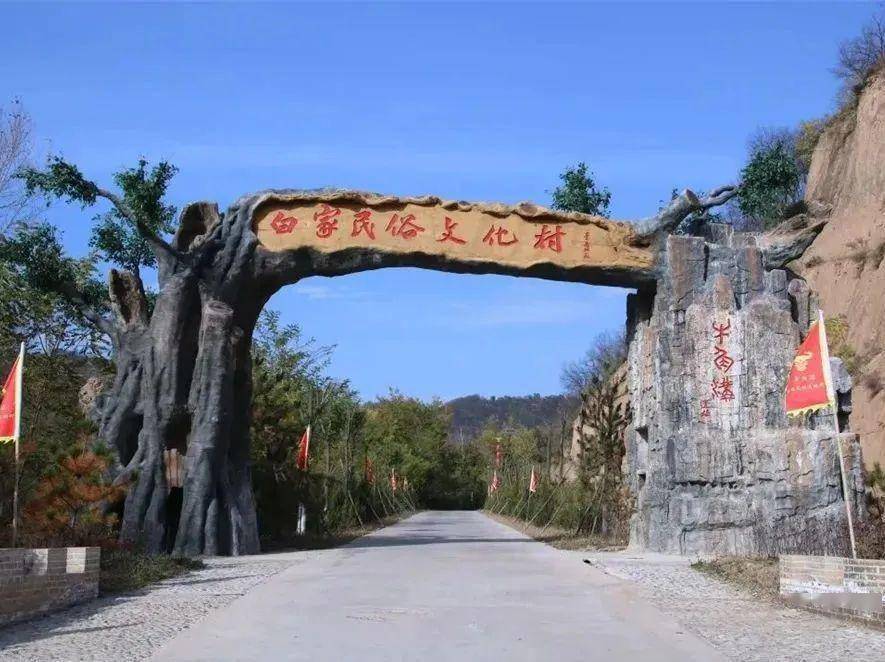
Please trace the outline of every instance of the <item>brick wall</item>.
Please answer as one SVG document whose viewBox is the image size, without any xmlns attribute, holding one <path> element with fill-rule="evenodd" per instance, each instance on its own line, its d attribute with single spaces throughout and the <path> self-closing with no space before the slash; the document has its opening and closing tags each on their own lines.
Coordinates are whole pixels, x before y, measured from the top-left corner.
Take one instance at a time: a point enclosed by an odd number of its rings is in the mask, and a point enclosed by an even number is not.
<svg viewBox="0 0 885 662">
<path fill-rule="evenodd" d="M 801 607 L 838 615 L 861 621 L 880 627 L 885 627 L 885 560 L 854 559 L 837 557 L 782 555 L 780 559 L 780 594 L 788 603 Z"/>
<path fill-rule="evenodd" d="M 37 615 L 41 613 L 68 606 L 97 597 L 98 591 L 100 552 L 99 547 L 72 547 L 66 548 L 32 549 L 0 549 L 0 625 Z"/>
</svg>

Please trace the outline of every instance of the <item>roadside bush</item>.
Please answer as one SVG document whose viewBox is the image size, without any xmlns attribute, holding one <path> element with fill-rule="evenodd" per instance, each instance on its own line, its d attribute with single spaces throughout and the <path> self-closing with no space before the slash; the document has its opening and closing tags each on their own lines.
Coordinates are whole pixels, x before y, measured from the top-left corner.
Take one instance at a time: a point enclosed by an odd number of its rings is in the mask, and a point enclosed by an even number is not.
<svg viewBox="0 0 885 662">
<path fill-rule="evenodd" d="M 99 589 L 102 594 L 114 593 L 130 591 L 204 567 L 203 562 L 199 560 L 165 555 L 147 555 L 131 549 L 102 549 L 100 564 L 100 572 Z"/>
<path fill-rule="evenodd" d="M 113 485 L 107 478 L 109 454 L 106 450 L 98 452 L 87 449 L 85 439 L 80 441 L 80 447 L 70 455 L 60 457 L 55 465 L 46 468 L 44 477 L 37 485 L 22 514 L 21 520 L 25 539 L 38 546 L 69 546 L 102 545 L 116 538 L 117 516 L 109 511 L 109 507 L 120 500 L 125 495 L 125 488 Z"/>
</svg>

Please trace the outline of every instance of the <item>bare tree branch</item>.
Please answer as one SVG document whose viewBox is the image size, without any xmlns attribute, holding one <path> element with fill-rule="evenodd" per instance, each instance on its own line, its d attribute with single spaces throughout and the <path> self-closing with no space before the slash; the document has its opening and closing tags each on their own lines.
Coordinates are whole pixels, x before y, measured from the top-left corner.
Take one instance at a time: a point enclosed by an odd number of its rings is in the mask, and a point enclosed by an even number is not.
<svg viewBox="0 0 885 662">
<path fill-rule="evenodd" d="M 117 339 L 115 326 L 109 319 L 100 313 L 87 301 L 82 292 L 73 284 L 69 282 L 58 283 L 57 289 L 58 293 L 72 304 L 82 316 L 102 332 L 109 336 L 115 345 Z"/>
<path fill-rule="evenodd" d="M 642 241 L 650 241 L 657 236 L 671 232 L 687 217 L 694 212 L 703 211 L 724 204 L 737 195 L 740 187 L 733 185 L 724 185 L 715 189 L 708 195 L 700 199 L 695 193 L 687 189 L 673 199 L 654 216 L 640 221 L 635 224 L 638 239 Z"/>
</svg>

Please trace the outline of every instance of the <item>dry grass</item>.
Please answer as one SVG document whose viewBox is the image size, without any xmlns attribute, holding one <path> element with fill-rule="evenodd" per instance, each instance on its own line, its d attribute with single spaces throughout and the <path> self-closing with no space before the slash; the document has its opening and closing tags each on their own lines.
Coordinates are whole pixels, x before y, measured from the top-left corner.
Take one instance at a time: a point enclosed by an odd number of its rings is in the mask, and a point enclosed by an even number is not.
<svg viewBox="0 0 885 662">
<path fill-rule="evenodd" d="M 545 528 L 534 524 L 529 524 L 523 520 L 493 513 L 486 509 L 485 514 L 493 519 L 525 534 L 539 541 L 559 549 L 578 551 L 619 551 L 625 549 L 627 545 L 597 536 L 585 535 L 577 535 L 572 531 L 549 526 Z"/>
<path fill-rule="evenodd" d="M 749 592 L 757 598 L 776 600 L 779 594 L 779 575 L 778 560 L 774 558 L 722 557 L 710 560 L 699 560 L 692 564 L 692 568 L 738 587 Z"/>
<path fill-rule="evenodd" d="M 100 566 L 100 590 L 102 594 L 123 592 L 136 590 L 157 582 L 187 573 L 204 567 L 202 561 L 165 555 L 150 555 L 123 549 L 103 549 L 101 553 Z"/>
</svg>

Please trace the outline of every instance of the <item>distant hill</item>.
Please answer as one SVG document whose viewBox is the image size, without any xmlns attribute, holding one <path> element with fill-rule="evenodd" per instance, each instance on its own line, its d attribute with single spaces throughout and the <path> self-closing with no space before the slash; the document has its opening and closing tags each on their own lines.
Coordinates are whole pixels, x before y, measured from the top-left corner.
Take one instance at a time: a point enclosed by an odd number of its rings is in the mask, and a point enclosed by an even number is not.
<svg viewBox="0 0 885 662">
<path fill-rule="evenodd" d="M 578 404 L 574 397 L 563 395 L 542 396 L 536 394 L 527 396 L 519 396 L 483 397 L 475 394 L 451 400 L 447 404 L 452 414 L 450 437 L 456 443 L 467 443 L 477 436 L 488 423 L 492 422 L 500 426 L 508 424 L 527 427 L 534 427 L 559 422 L 565 414 L 568 419 L 576 415 Z"/>
</svg>

